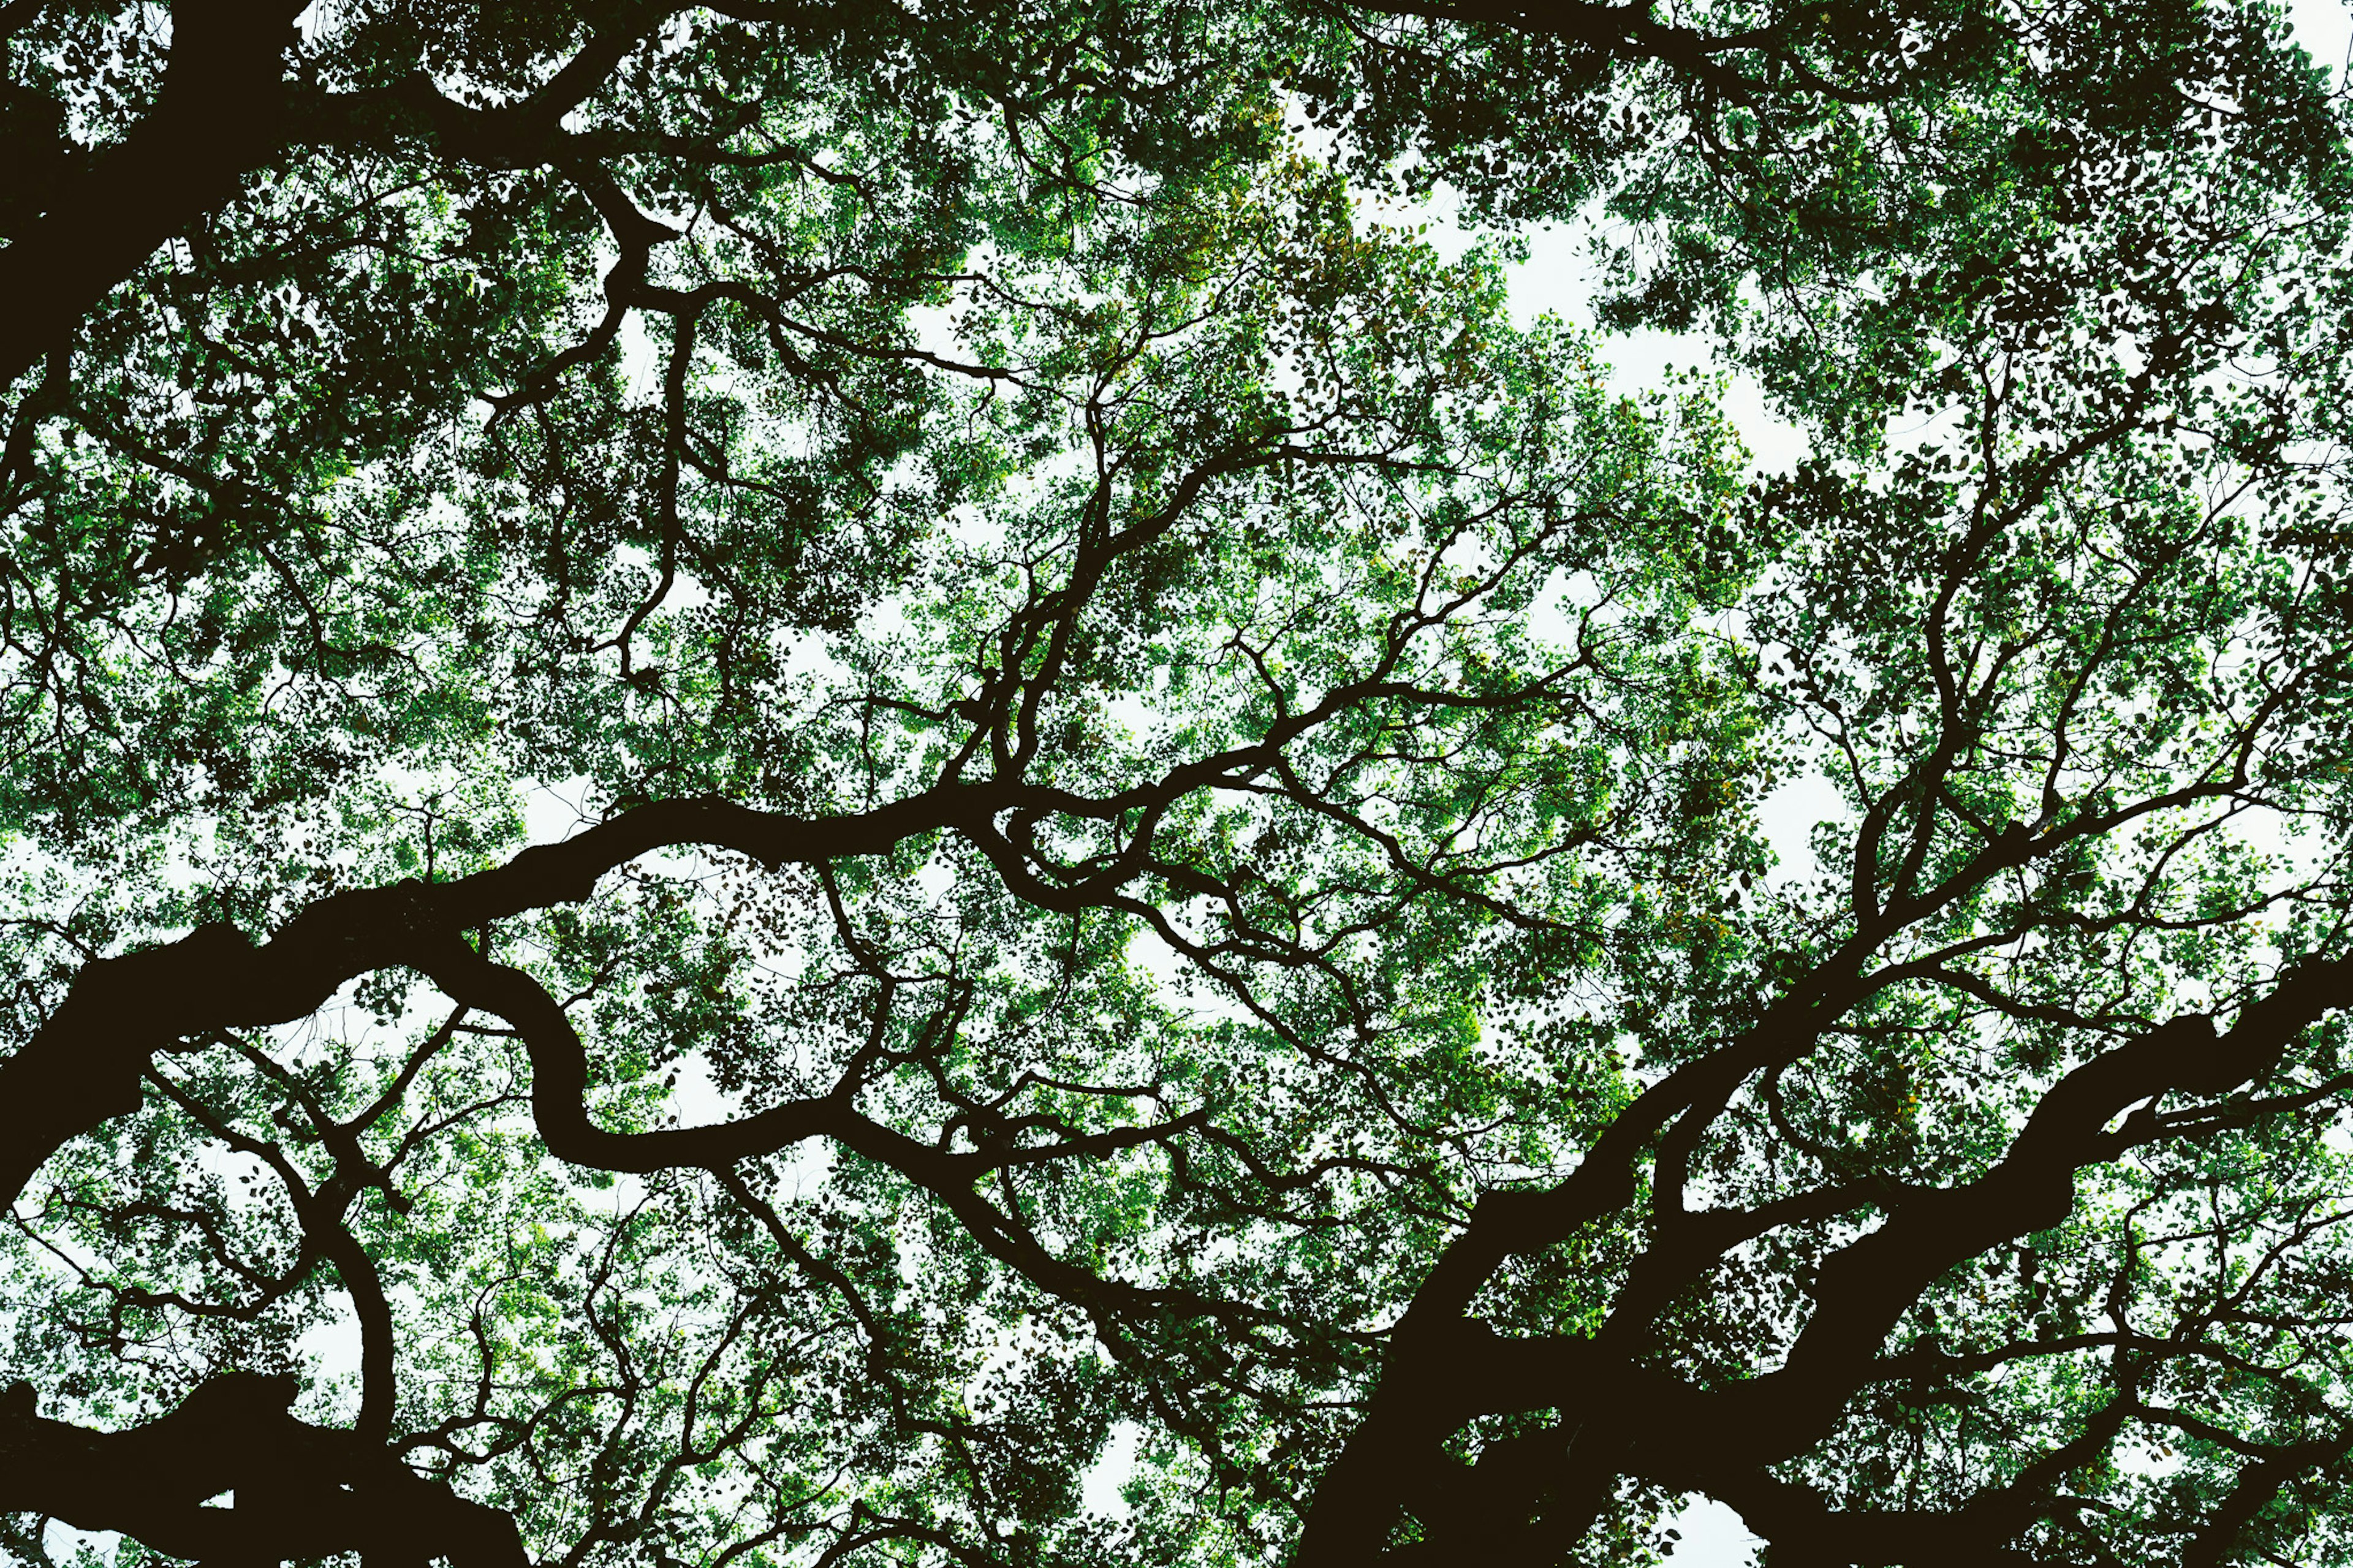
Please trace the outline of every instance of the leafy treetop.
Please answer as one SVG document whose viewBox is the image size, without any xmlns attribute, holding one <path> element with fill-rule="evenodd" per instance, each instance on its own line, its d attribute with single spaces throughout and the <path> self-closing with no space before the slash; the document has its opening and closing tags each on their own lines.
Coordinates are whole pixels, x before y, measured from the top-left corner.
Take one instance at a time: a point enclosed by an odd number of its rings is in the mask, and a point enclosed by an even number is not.
<svg viewBox="0 0 2353 1568">
<path fill-rule="evenodd" d="M 8 1193 L 0 1542 L 47 1563 L 51 1521 L 106 1532 L 112 1561 L 1014 1564 L 1656 1561 L 1680 1496 L 1722 1499 L 1788 1564 L 2346 1562 L 2353 1440 L 2344 1339 L 2348 744 L 2344 109 L 2264 5 L 1526 6 L 1504 5 L 334 5 L 13 3 L 5 100 L 0 479 L 0 826 L 9 851 L 0 1163 Z M 1606 323 L 1700 331 L 1809 427 L 1817 458 L 1757 477 L 1705 378 L 1613 395 L 1593 337 L 1509 307 L 1525 225 L 1599 219 Z M 1369 216 L 1445 185 L 1492 235 L 1455 258 Z M 1805 789 L 1837 804 L 1783 865 L 1766 826 Z M 1134 1438 L 1121 1514 L 1082 1506 L 1115 1427 Z"/>
</svg>

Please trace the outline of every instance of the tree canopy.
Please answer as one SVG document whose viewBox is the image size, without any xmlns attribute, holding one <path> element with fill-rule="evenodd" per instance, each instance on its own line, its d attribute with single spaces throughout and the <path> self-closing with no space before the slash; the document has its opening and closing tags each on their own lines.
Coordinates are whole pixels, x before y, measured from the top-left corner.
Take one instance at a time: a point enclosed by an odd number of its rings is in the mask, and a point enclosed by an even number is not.
<svg viewBox="0 0 2353 1568">
<path fill-rule="evenodd" d="M 2346 99 L 2264 0 L 1710 0 L 1675 8 L 1559 0 L 6 0 L 0 113 L 0 941 L 16 978 L 0 1016 L 0 1548 L 24 1563 L 1050 1568 L 1656 1563 L 1685 1498 L 1729 1504 L 1779 1567 L 2353 1563 L 2353 229 Z M 1813 456 L 1761 472 L 1709 374 L 1614 391 L 1607 331 L 1671 330 L 1766 389 Z M 1592 237 L 1593 329 L 1514 308 L 1510 281 L 1539 225 Z M 1472 234 L 1439 246 L 1419 205 L 1439 197 Z"/>
</svg>

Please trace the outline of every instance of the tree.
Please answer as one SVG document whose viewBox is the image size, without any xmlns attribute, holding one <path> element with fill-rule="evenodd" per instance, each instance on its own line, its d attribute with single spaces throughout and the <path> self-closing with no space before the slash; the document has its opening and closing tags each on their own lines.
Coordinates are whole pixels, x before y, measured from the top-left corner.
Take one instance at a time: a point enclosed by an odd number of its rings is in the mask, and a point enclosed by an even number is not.
<svg viewBox="0 0 2353 1568">
<path fill-rule="evenodd" d="M 123 1535 L 117 1562 L 617 1563 L 1651 1562 L 1680 1496 L 1726 1500 L 1789 1563 L 2342 1562 L 2353 1433 L 2344 1363 L 2348 757 L 2343 110 L 2263 5 L 1647 10 L 1598 6 L 427 6 L 101 8 L 16 0 L 8 37 L 5 465 L 8 1054 L 0 1063 L 0 1185 L 11 1194 L 0 1509 L 11 1552 L 46 1562 L 48 1521 Z M 1704 377 L 1616 397 L 1588 335 L 1508 307 L 1515 228 L 1600 205 L 1616 221 L 1606 321 L 1704 331 L 1809 425 L 1817 459 L 1754 478 Z M 1356 205 L 1444 184 L 1501 237 L 1452 260 Z M 1841 802 L 1778 876 L 1767 817 L 1809 778 Z M 1124 1518 L 1077 1506 L 1119 1423 L 1136 1441 Z"/>
</svg>

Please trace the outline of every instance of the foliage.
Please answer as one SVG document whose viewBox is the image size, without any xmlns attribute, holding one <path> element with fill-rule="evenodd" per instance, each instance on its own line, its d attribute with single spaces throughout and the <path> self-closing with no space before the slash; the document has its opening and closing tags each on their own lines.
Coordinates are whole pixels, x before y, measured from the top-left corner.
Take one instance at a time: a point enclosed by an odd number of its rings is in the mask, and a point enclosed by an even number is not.
<svg viewBox="0 0 2353 1568">
<path fill-rule="evenodd" d="M 0 137 L 25 174 L 0 203 L 9 404 L 0 471 L 0 796 L 11 991 L 0 1104 L 7 1191 L 0 1546 L 98 1560 L 511 1563 L 1656 1562 L 1679 1498 L 1724 1500 L 1789 1563 L 2350 1562 L 2345 1146 L 2348 714 L 2343 107 L 2264 5 L 1550 7 L 1323 5 L 569 5 L 107 6 L 16 0 Z M 1600 339 L 1510 305 L 1528 225 L 1595 219 L 1606 323 L 1702 331 L 1807 427 L 1816 458 L 1757 475 L 1707 377 L 1614 395 Z M 1490 237 L 1451 257 L 1390 214 L 1444 187 Z"/>
</svg>

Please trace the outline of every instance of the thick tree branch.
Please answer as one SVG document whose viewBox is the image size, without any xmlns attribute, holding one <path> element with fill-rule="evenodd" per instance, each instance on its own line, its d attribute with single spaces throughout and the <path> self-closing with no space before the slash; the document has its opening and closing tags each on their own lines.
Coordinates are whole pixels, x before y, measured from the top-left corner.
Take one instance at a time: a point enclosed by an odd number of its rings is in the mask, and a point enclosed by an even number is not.
<svg viewBox="0 0 2353 1568">
<path fill-rule="evenodd" d="M 288 101 L 282 58 L 305 0 L 181 0 L 172 7 L 173 41 L 162 91 L 154 110 L 121 142 L 98 155 L 56 202 L 0 252 L 0 384 L 12 383 L 70 334 L 79 320 L 164 242 L 231 198 L 244 175 L 269 163 L 280 152 Z"/>
<path fill-rule="evenodd" d="M 443 1557 L 455 1568 L 522 1568 L 528 1560 L 509 1516 L 456 1496 L 349 1433 L 310 1426 L 287 1413 L 299 1387 L 294 1377 L 229 1373 L 201 1384 L 170 1413 L 139 1427 L 103 1433 L 38 1416 L 32 1389 L 20 1382 L 0 1396 L 0 1511 L 38 1512 L 82 1530 L 121 1531 L 168 1555 L 213 1563 L 256 1563 L 358 1551 L 367 1564 L 408 1564 Z M 206 1506 L 222 1492 L 235 1492 L 234 1506 Z"/>
</svg>

